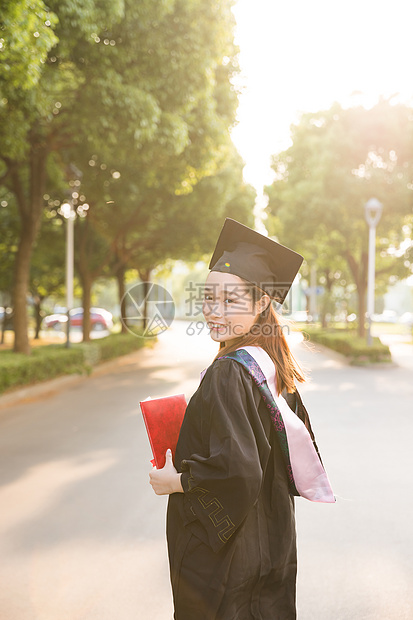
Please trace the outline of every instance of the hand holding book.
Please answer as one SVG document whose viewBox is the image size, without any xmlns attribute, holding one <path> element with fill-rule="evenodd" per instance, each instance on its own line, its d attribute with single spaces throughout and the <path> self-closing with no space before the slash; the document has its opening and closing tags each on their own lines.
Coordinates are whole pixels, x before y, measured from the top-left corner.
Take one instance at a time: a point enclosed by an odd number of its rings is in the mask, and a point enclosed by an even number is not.
<svg viewBox="0 0 413 620">
<path fill-rule="evenodd" d="M 169 448 L 166 453 L 166 462 L 164 467 L 160 469 L 153 468 L 149 475 L 151 485 L 154 491 L 158 495 L 163 495 L 175 493 L 183 493 L 183 490 L 181 482 L 181 474 L 177 472 L 172 460 L 172 452 Z"/>
</svg>

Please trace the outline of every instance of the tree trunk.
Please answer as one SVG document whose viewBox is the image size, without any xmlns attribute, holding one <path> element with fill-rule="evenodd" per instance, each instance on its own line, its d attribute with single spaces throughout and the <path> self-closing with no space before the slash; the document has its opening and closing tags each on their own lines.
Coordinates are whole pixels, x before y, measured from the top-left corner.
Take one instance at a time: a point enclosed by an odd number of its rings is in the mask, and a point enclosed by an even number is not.
<svg viewBox="0 0 413 620">
<path fill-rule="evenodd" d="M 4 309 L 4 313 L 3 318 L 1 322 L 1 337 L 0 344 L 3 345 L 5 340 L 5 335 L 6 321 L 7 311 L 7 307 L 5 304 Z"/>
<path fill-rule="evenodd" d="M 358 336 L 362 338 L 366 338 L 366 327 L 365 323 L 366 323 L 365 317 L 366 311 L 366 299 L 367 285 L 361 286 L 363 285 L 357 287 L 358 301 L 358 314 L 359 318 L 358 323 Z"/>
<path fill-rule="evenodd" d="M 91 323 L 90 316 L 91 300 L 92 278 L 84 274 L 81 276 L 82 288 L 83 319 L 82 327 L 83 333 L 83 342 L 90 342 L 91 338 L 90 339 Z"/>
<path fill-rule="evenodd" d="M 143 283 L 144 287 L 144 302 L 143 323 L 143 332 L 145 333 L 146 330 L 148 326 L 148 301 L 149 283 L 146 279 Z"/>
<path fill-rule="evenodd" d="M 321 319 L 322 328 L 328 328 L 329 322 L 326 316 L 334 310 L 332 300 L 332 290 L 334 279 L 330 272 L 331 271 L 326 270 L 324 274 L 325 278 L 325 286 L 324 291 L 320 298 L 319 303 L 320 307 Z"/>
<path fill-rule="evenodd" d="M 147 296 L 148 298 L 150 276 L 152 269 L 139 269 L 138 271 L 140 278 L 143 282 L 144 298 L 144 304 L 143 331 L 145 331 L 148 325 L 148 301 Z"/>
<path fill-rule="evenodd" d="M 76 245 L 75 262 L 81 283 L 82 289 L 83 320 L 82 322 L 83 342 L 90 342 L 90 317 L 91 295 L 91 289 L 93 281 L 89 264 L 90 256 L 90 234 L 89 219 L 86 217 L 86 221 L 82 223 L 82 226 L 77 226 L 76 231 L 78 242 Z M 79 224 L 79 220 L 75 223 Z"/>
<path fill-rule="evenodd" d="M 27 198 L 17 165 L 11 169 L 12 190 L 15 195 L 21 222 L 21 234 L 15 264 L 15 282 L 13 294 L 14 318 L 14 351 L 29 354 L 30 350 L 28 331 L 27 298 L 29 290 L 29 281 L 30 263 L 34 244 L 40 227 L 43 204 L 43 196 L 45 187 L 46 165 L 48 150 L 47 145 L 33 132 L 30 137 L 31 144 L 30 161 L 29 193 Z"/>
<path fill-rule="evenodd" d="M 327 315 L 326 310 L 323 304 L 323 302 L 321 302 L 321 311 L 320 309 L 321 315 L 321 325 L 323 329 L 326 329 L 328 326 L 327 319 Z"/>
<path fill-rule="evenodd" d="M 99 235 L 91 220 L 91 209 L 85 219 L 76 218 L 75 238 L 76 238 L 74 261 L 82 285 L 83 313 L 83 342 L 90 342 L 90 336 L 91 324 L 90 317 L 91 295 L 92 286 L 103 270 L 109 259 L 106 253 L 106 248 L 103 254 Z"/>
<path fill-rule="evenodd" d="M 121 328 L 121 333 L 127 333 L 127 321 L 126 310 L 125 287 L 125 275 L 126 269 L 122 266 L 116 270 L 116 276 L 118 288 L 119 302 L 120 306 Z"/>
<path fill-rule="evenodd" d="M 28 333 L 28 323 L 27 298 L 29 287 L 29 282 L 30 264 L 33 246 L 33 236 L 29 226 L 25 227 L 23 224 L 21 236 L 15 261 L 15 280 L 13 294 L 14 318 L 13 322 L 14 330 L 14 351 L 19 353 L 30 354 L 30 347 Z"/>
<path fill-rule="evenodd" d="M 361 253 L 361 259 L 358 263 L 354 257 L 348 249 L 345 254 L 352 275 L 357 288 L 358 300 L 358 335 L 362 338 L 364 338 L 366 333 L 365 326 L 366 303 L 367 281 L 368 257 L 367 252 L 363 251 Z"/>
<path fill-rule="evenodd" d="M 41 296 L 36 295 L 34 298 L 35 323 L 35 334 L 34 338 L 39 340 L 39 335 L 42 322 L 42 309 L 41 307 L 43 299 Z"/>
</svg>

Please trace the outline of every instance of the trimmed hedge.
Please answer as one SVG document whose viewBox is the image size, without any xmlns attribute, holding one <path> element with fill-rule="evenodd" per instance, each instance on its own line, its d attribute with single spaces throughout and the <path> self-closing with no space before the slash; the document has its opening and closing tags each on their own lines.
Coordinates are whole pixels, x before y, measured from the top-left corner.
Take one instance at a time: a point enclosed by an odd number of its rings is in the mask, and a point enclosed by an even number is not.
<svg viewBox="0 0 413 620">
<path fill-rule="evenodd" d="M 81 373 L 86 371 L 83 351 L 78 348 L 65 349 L 60 345 L 47 345 L 49 346 L 35 348 L 30 356 L 14 353 L 11 351 L 2 351 L 0 355 L 0 393 L 10 388 L 26 385 L 54 378 L 60 375 L 69 374 Z"/>
<path fill-rule="evenodd" d="M 301 331 L 309 336 L 310 341 L 318 343 L 334 350 L 349 358 L 350 363 L 354 365 L 360 365 L 372 363 L 388 363 L 392 361 L 391 354 L 388 346 L 381 343 L 379 338 L 373 337 L 371 346 L 368 346 L 365 340 L 359 337 L 352 331 L 336 329 L 319 329 L 312 327 L 306 328 Z"/>
<path fill-rule="evenodd" d="M 132 334 L 114 334 L 104 338 L 87 343 L 76 344 L 66 349 L 64 345 L 47 345 L 33 348 L 30 356 L 18 354 L 8 350 L 0 352 L 0 394 L 6 390 L 47 380 L 63 375 L 90 373 L 92 367 L 100 362 L 133 352 L 152 341 Z"/>
<path fill-rule="evenodd" d="M 143 337 L 138 334 L 126 333 L 128 334 L 114 334 L 102 339 L 98 341 L 95 340 L 94 343 L 98 344 L 99 352 L 98 361 L 106 361 L 132 352 L 143 347 L 143 346 L 153 342 L 153 338 L 148 339 Z"/>
</svg>

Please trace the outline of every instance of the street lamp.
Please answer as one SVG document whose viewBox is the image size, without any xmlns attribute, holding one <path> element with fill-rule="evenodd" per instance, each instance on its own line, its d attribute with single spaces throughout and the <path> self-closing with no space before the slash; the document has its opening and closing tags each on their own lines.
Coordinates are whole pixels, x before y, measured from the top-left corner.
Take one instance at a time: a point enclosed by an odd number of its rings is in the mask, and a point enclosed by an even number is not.
<svg viewBox="0 0 413 620">
<path fill-rule="evenodd" d="M 376 227 L 381 217 L 383 206 L 376 198 L 371 198 L 365 205 L 365 214 L 366 220 L 369 226 L 369 241 L 368 264 L 368 280 L 367 303 L 368 330 L 367 335 L 367 342 L 368 346 L 372 346 L 372 339 L 371 328 L 372 316 L 374 312 L 375 269 L 375 256 L 376 234 Z M 363 320 L 362 316 L 359 320 Z"/>
<path fill-rule="evenodd" d="M 66 202 L 61 205 L 60 209 L 62 214 L 67 221 L 66 232 L 66 296 L 67 318 L 66 347 L 70 347 L 70 312 L 73 306 L 73 288 L 74 266 L 74 222 L 76 215 L 71 202 Z"/>
</svg>

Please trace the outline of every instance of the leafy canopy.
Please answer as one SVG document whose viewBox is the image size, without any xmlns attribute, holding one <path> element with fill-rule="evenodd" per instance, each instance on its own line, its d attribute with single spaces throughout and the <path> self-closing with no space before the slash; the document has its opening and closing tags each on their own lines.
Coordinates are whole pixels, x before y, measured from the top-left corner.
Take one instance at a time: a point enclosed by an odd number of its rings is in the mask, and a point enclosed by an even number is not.
<svg viewBox="0 0 413 620">
<path fill-rule="evenodd" d="M 407 275 L 411 267 L 408 256 L 403 256 L 403 242 L 412 234 L 413 176 L 413 110 L 403 105 L 395 105 L 383 100 L 369 110 L 360 107 L 344 109 L 335 103 L 329 110 L 303 115 L 299 123 L 292 128 L 292 146 L 284 152 L 274 156 L 272 166 L 276 176 L 272 185 L 266 188 L 269 198 L 268 211 L 271 225 L 283 241 L 304 252 L 311 261 L 317 263 L 327 256 L 331 263 L 331 270 L 342 256 L 355 268 L 367 259 L 368 232 L 364 211 L 364 204 L 374 195 L 384 206 L 382 216 L 377 230 L 378 274 L 383 273 L 383 277 Z"/>
</svg>

